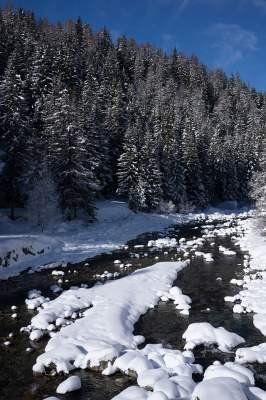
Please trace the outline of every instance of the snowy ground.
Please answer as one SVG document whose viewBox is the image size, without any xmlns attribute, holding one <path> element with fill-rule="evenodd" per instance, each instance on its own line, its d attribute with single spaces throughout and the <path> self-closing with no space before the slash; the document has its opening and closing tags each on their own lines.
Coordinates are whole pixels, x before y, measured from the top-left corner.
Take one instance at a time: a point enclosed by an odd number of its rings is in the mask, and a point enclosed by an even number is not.
<svg viewBox="0 0 266 400">
<path fill-rule="evenodd" d="M 125 202 L 114 201 L 102 201 L 97 203 L 97 222 L 92 224 L 84 224 L 81 220 L 70 223 L 57 223 L 42 233 L 22 219 L 12 223 L 2 210 L 0 229 L 0 279 L 5 279 L 18 274 L 29 267 L 33 270 L 52 267 L 70 262 L 73 263 L 85 260 L 98 254 L 111 251 L 120 247 L 128 241 L 145 232 L 161 231 L 173 224 L 184 223 L 197 219 L 202 219 L 206 214 L 157 214 L 135 213 L 129 210 Z M 215 218 L 219 218 L 219 214 L 213 209 L 207 211 Z"/>
<path fill-rule="evenodd" d="M 242 221 L 240 225 L 242 230 L 244 230 L 244 235 L 237 241 L 242 250 L 248 251 L 249 254 L 245 256 L 244 273 L 242 280 L 233 280 L 231 284 L 235 284 L 241 288 L 240 292 L 235 296 L 226 298 L 226 300 L 235 303 L 233 310 L 236 313 L 254 313 L 253 318 L 253 322 L 255 327 L 260 330 L 263 335 L 266 336 L 266 240 L 265 231 L 262 230 L 260 221 L 255 219 L 251 220 Z M 255 362 L 262 363 L 266 363 L 266 339 L 264 343 L 248 348 L 241 348 L 236 351 L 236 360 L 240 363 Z"/>
<path fill-rule="evenodd" d="M 247 368 L 235 362 L 228 362 L 223 365 L 217 361 L 206 369 L 201 383 L 197 385 L 193 379 L 193 373 L 203 374 L 202 366 L 194 363 L 195 359 L 191 349 L 200 344 L 216 343 L 222 351 L 227 351 L 244 342 L 243 338 L 221 327 L 215 328 L 207 323 L 194 323 L 189 326 L 183 337 L 187 342 L 182 350 L 165 348 L 160 344 L 147 344 L 141 350 L 138 346 L 146 341 L 143 336 L 134 336 L 133 332 L 135 323 L 143 313 L 152 308 L 165 296 L 175 302 L 180 295 L 180 289 L 176 287 L 171 288 L 178 272 L 187 265 L 188 261 L 183 262 L 162 262 L 135 272 L 121 279 L 96 285 L 92 288 L 67 290 L 53 301 L 43 303 L 36 316 L 32 318 L 31 323 L 26 329 L 31 339 L 34 332 L 37 341 L 44 334 L 51 335 L 44 353 L 38 357 L 33 368 L 34 373 L 43 373 L 51 367 L 58 373 L 68 373 L 77 368 L 97 368 L 105 375 L 112 375 L 118 371 L 135 376 L 137 385 L 126 389 L 113 399 L 120 400 L 178 400 L 208 400 L 214 396 L 219 400 L 264 400 L 266 393 L 255 386 L 254 374 Z M 65 380 L 57 387 L 57 394 L 79 389 L 81 384 L 77 376 Z"/>
<path fill-rule="evenodd" d="M 202 366 L 196 364 L 192 350 L 197 346 L 215 344 L 224 352 L 232 351 L 237 344 L 242 346 L 246 339 L 221 327 L 215 327 L 206 322 L 190 324 L 183 336 L 186 342 L 183 349 L 168 349 L 159 344 L 146 344 L 144 348 L 145 337 L 134 335 L 134 325 L 147 310 L 156 306 L 159 301 L 172 301 L 180 312 L 188 315 L 192 300 L 177 287 L 171 288 L 177 274 L 189 261 L 163 262 L 139 270 L 118 280 L 98 282 L 92 288 L 74 287 L 64 291 L 53 301 L 43 297 L 39 291 L 31 291 L 26 302 L 29 309 L 36 309 L 37 313 L 32 319 L 30 325 L 21 330 L 28 333 L 30 341 L 37 341 L 45 335 L 50 338 L 43 353 L 37 357 L 33 371 L 39 374 L 51 369 L 53 373 L 70 373 L 77 368 L 91 368 L 99 370 L 103 375 L 112 375 L 118 371 L 136 377 L 136 385 L 128 388 L 116 396 L 114 400 L 208 400 L 212 398 L 219 400 L 266 400 L 266 392 L 256 387 L 253 372 L 242 364 L 257 361 L 264 364 L 266 357 L 266 343 L 252 348 L 243 347 L 236 350 L 235 362 L 220 363 L 216 361 L 203 372 Z M 147 246 L 163 250 L 169 248 L 182 252 L 184 260 L 190 257 L 203 257 L 206 262 L 213 262 L 212 253 L 203 253 L 201 248 L 205 242 L 211 243 L 217 235 L 224 237 L 229 234 L 244 249 L 249 250 L 251 257 L 245 256 L 245 276 L 241 279 L 233 279 L 232 283 L 242 288 L 240 294 L 225 300 L 236 302 L 233 312 L 255 312 L 254 323 L 265 335 L 266 281 L 265 243 L 261 236 L 245 218 L 247 213 L 241 215 L 238 226 L 233 226 L 235 215 L 209 214 L 183 216 L 177 215 L 135 214 L 129 211 L 123 202 L 102 202 L 99 207 L 98 222 L 89 226 L 84 226 L 80 223 L 62 224 L 48 233 L 36 237 L 37 243 L 49 236 L 51 241 L 46 248 L 46 253 L 35 255 L 20 253 L 20 257 L 31 257 L 36 269 L 42 260 L 58 261 L 76 261 L 87 258 L 98 253 L 118 248 L 131 238 L 143 232 L 161 230 L 174 223 L 185 222 L 195 218 L 206 219 L 207 224 L 201 238 L 191 240 L 166 238 L 150 241 Z M 72 376 L 62 381 L 56 391 L 60 394 L 79 389 L 81 384 L 79 378 Z M 28 233 L 19 232 L 18 225 L 15 239 L 7 235 L 3 239 L 6 251 L 9 239 L 12 246 L 25 238 L 35 240 L 28 226 Z M 29 265 L 29 260 L 17 258 L 7 269 L 16 273 Z M 219 252 L 229 257 L 235 257 L 235 252 L 220 245 Z M 203 374 L 202 382 L 198 384 L 193 380 L 193 373 Z M 7 224 L 5 233 L 11 232 L 14 227 Z M 246 235 L 237 240 L 238 234 L 245 231 Z M 223 221 L 217 225 L 210 224 L 218 219 Z"/>
<path fill-rule="evenodd" d="M 103 201 L 97 203 L 97 222 L 92 224 L 85 224 L 81 221 L 77 221 L 70 223 L 58 223 L 46 230 L 43 234 L 37 231 L 35 227 L 28 225 L 25 221 L 13 222 L 2 216 L 0 227 L 0 257 L 3 261 L 0 268 L 0 279 L 6 279 L 17 274 L 27 268 L 38 269 L 43 266 L 55 263 L 79 262 L 98 254 L 111 251 L 120 247 L 128 241 L 145 232 L 156 231 L 161 231 L 172 224 L 186 222 L 193 218 L 195 215 L 188 215 L 184 216 L 175 214 L 157 214 L 135 213 L 129 210 L 126 203 L 115 201 Z M 29 249 L 35 255 L 24 253 L 23 249 Z M 38 252 L 43 250 L 43 254 L 38 254 Z M 9 266 L 3 266 L 6 261 Z M 12 254 L 7 258 L 8 253 Z"/>
</svg>

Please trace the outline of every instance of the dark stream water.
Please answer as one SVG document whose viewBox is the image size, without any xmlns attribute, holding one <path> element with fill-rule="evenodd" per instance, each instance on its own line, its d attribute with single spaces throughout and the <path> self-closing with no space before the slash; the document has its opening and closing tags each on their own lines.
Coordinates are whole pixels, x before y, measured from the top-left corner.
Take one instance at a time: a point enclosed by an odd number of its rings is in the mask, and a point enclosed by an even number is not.
<svg viewBox="0 0 266 400">
<path fill-rule="evenodd" d="M 214 247 L 205 244 L 203 251 L 211 252 L 214 257 L 214 263 L 205 263 L 201 258 L 194 258 L 189 266 L 179 274 L 175 284 L 186 294 L 192 298 L 192 308 L 189 316 L 180 315 L 172 303 L 161 303 L 142 317 L 135 326 L 135 333 L 144 335 L 147 343 L 162 343 L 167 346 L 179 349 L 183 348 L 182 334 L 191 322 L 209 322 L 215 326 L 223 326 L 227 329 L 239 334 L 245 338 L 248 346 L 260 344 L 266 340 L 252 324 L 252 315 L 232 313 L 232 304 L 224 302 L 224 296 L 231 295 L 237 293 L 237 288 L 230 284 L 231 278 L 240 277 L 242 273 L 243 255 L 235 246 L 229 237 L 224 238 L 216 237 Z M 27 310 L 24 303 L 28 290 L 34 288 L 41 289 L 44 295 L 54 298 L 48 287 L 56 281 L 49 270 L 29 275 L 25 273 L 19 276 L 0 283 L 0 400 L 41 400 L 49 396 L 55 395 L 56 386 L 65 378 L 61 376 L 33 376 L 32 367 L 38 354 L 42 353 L 47 340 L 43 340 L 37 344 L 30 343 L 27 335 L 19 333 L 20 328 L 27 325 L 35 313 Z M 83 283 L 92 286 L 95 282 L 94 273 L 102 273 L 106 270 L 113 272 L 120 270 L 112 262 L 118 258 L 125 263 L 131 263 L 132 267 L 121 275 L 129 273 L 136 269 L 151 265 L 158 261 L 166 261 L 176 258 L 176 251 L 170 251 L 166 254 L 159 250 L 151 254 L 147 248 L 133 248 L 137 244 L 147 244 L 148 240 L 160 236 L 159 234 L 149 234 L 140 236 L 137 240 L 129 242 L 129 249 L 116 251 L 111 254 L 98 256 L 89 261 L 89 267 L 84 263 L 63 269 L 66 273 L 65 278 L 70 282 L 62 284 L 63 289 Z M 90 371 L 75 371 L 82 379 L 82 390 L 65 395 L 56 397 L 68 400 L 109 400 L 128 386 L 134 384 L 134 379 L 123 375 L 117 374 L 111 377 L 105 377 L 98 373 Z M 214 347 L 210 348 L 199 347 L 194 350 L 196 361 L 206 367 L 216 360 L 226 361 L 234 359 L 234 353 L 223 353 Z M 201 237 L 201 226 L 171 229 L 170 236 L 178 238 L 183 237 L 190 239 L 195 236 Z M 264 367 L 255 364 L 251 366 L 256 374 L 256 384 L 266 390 L 266 372 Z M 218 245 L 237 250 L 236 257 L 228 257 L 218 252 Z M 10 317 L 12 313 L 11 307 L 14 303 L 17 307 L 18 318 L 14 320 Z M 1 344 L 6 340 L 11 340 L 12 344 L 8 348 Z M 130 253 L 138 253 L 139 258 L 132 258 Z M 33 352 L 26 352 L 26 348 L 32 345 Z M 10 332 L 14 333 L 13 339 L 7 339 Z M 156 255 L 160 260 L 153 260 Z M 223 280 L 216 280 L 219 276 Z"/>
</svg>

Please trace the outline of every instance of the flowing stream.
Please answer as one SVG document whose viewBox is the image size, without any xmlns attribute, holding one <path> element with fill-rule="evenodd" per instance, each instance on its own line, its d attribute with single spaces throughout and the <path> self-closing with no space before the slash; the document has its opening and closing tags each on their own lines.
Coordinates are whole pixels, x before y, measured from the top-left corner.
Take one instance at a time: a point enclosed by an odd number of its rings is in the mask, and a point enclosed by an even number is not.
<svg viewBox="0 0 266 400">
<path fill-rule="evenodd" d="M 232 314 L 232 303 L 224 303 L 224 296 L 233 295 L 239 289 L 230 284 L 230 279 L 242 277 L 243 255 L 229 237 L 224 238 L 216 237 L 215 246 L 205 245 L 203 251 L 211 252 L 214 257 L 214 263 L 206 263 L 202 258 L 193 258 L 191 264 L 179 274 L 175 283 L 183 292 L 192 298 L 192 308 L 189 316 L 180 315 L 173 304 L 167 303 L 161 303 L 142 317 L 135 326 L 135 333 L 144 335 L 147 343 L 162 343 L 166 346 L 182 350 L 184 344 L 182 334 L 191 322 L 209 322 L 215 326 L 222 326 L 244 337 L 248 346 L 260 344 L 266 340 L 252 324 L 252 315 L 246 314 Z M 53 298 L 49 287 L 56 282 L 55 277 L 51 275 L 51 270 L 46 270 L 32 274 L 25 273 L 15 278 L 0 282 L 0 400 L 41 400 L 49 396 L 55 395 L 57 385 L 63 380 L 63 376 L 33 376 L 32 367 L 38 354 L 42 353 L 47 341 L 45 339 L 37 343 L 31 343 L 33 352 L 25 352 L 29 345 L 29 340 L 28 336 L 19 332 L 20 328 L 29 324 L 31 319 L 35 312 L 27 310 L 24 303 L 28 290 L 34 288 L 42 290 L 43 294 Z M 105 271 L 114 272 L 118 270 L 113 261 L 118 258 L 125 263 L 131 263 L 132 267 L 121 275 L 130 273 L 136 269 L 146 267 L 160 261 L 170 261 L 176 254 L 176 250 L 158 250 L 151 253 L 145 246 L 150 239 L 166 236 L 166 234 L 145 234 L 128 243 L 128 249 L 115 251 L 110 254 L 98 256 L 89 261 L 89 266 L 85 263 L 65 268 L 67 283 L 63 283 L 63 290 L 73 285 L 87 284 L 91 287 L 95 282 L 94 273 L 101 274 Z M 134 378 L 119 374 L 108 377 L 104 377 L 99 373 L 91 371 L 74 371 L 82 379 L 82 390 L 61 396 L 57 395 L 59 399 L 76 400 L 108 400 L 135 382 Z M 196 361 L 206 367 L 216 360 L 223 362 L 234 359 L 234 353 L 223 353 L 214 347 L 208 348 L 201 346 L 194 350 Z M 192 226 L 180 227 L 172 227 L 168 232 L 167 236 L 189 239 L 202 236 L 202 224 Z M 250 367 L 255 373 L 256 385 L 266 390 L 266 373 L 262 366 L 254 364 Z M 238 253 L 232 258 L 219 253 L 218 248 L 221 245 L 234 250 Z M 12 304 L 17 306 L 18 319 L 14 319 L 10 317 L 12 313 L 11 308 Z M 3 342 L 7 340 L 10 332 L 14 333 L 10 347 L 3 346 Z M 139 255 L 132 258 L 132 253 Z M 135 247 L 143 244 L 144 247 Z"/>
</svg>

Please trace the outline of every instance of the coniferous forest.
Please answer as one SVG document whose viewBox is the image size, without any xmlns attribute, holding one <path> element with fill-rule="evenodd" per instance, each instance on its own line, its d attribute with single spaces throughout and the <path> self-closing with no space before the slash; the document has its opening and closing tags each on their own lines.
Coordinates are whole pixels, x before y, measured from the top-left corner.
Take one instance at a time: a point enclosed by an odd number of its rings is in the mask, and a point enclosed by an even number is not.
<svg viewBox="0 0 266 400">
<path fill-rule="evenodd" d="M 58 205 L 66 219 L 74 219 L 82 209 L 89 220 L 94 218 L 94 203 L 97 198 L 119 197 L 126 200 L 132 210 L 153 211 L 168 203 L 181 212 L 227 200 L 249 201 L 249 181 L 257 167 L 264 136 L 266 116 L 266 97 L 250 87 L 237 76 L 227 77 L 222 70 L 209 71 L 195 56 L 189 57 L 174 50 L 169 54 L 148 44 L 137 44 L 134 40 L 121 36 L 115 43 L 106 28 L 96 33 L 79 19 L 53 25 L 46 19 L 36 20 L 32 12 L 7 8 L 0 11 L 0 172 L 0 207 L 10 207 L 10 217 L 16 218 L 16 207 L 46 208 L 47 216 Z"/>
</svg>

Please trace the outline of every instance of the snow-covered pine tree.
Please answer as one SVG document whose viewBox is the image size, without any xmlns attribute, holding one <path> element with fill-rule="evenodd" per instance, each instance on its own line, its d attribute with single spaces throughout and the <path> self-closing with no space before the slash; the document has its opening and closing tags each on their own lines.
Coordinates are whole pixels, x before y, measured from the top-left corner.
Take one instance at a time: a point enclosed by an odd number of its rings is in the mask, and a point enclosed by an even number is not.
<svg viewBox="0 0 266 400">
<path fill-rule="evenodd" d="M 264 138 L 263 142 L 260 157 L 259 166 L 259 170 L 255 173 L 254 174 L 250 183 L 250 194 L 252 199 L 255 200 L 257 209 L 262 212 L 266 212 L 266 141 Z"/>
<path fill-rule="evenodd" d="M 53 92 L 47 100 L 46 105 L 47 108 L 44 128 L 44 134 L 47 139 L 47 161 L 57 185 L 61 207 L 64 213 L 69 220 L 77 217 L 80 210 L 85 212 L 88 220 L 94 219 L 94 208 L 93 201 L 95 193 L 97 189 L 97 181 L 95 178 L 95 172 L 92 166 L 91 154 L 88 153 L 89 149 L 88 141 L 89 137 L 85 124 L 83 107 L 81 102 L 77 103 L 77 99 L 68 91 L 60 81 L 58 81 Z M 48 117 L 47 111 L 51 113 Z M 78 108 L 79 113 L 75 112 Z"/>
<path fill-rule="evenodd" d="M 5 166 L 3 173 L 3 182 L 5 187 L 6 199 L 10 209 L 10 218 L 15 219 L 15 207 L 21 204 L 20 178 L 24 163 L 24 153 L 27 134 L 29 127 L 29 111 L 25 96 L 25 83 L 17 69 L 17 65 L 19 54 L 15 49 L 9 59 L 7 67 L 2 81 L 0 85 L 0 121 L 2 133 L 2 148 L 5 154 L 4 158 Z"/>
<path fill-rule="evenodd" d="M 35 225 L 40 225 L 42 232 L 46 226 L 53 222 L 56 222 L 59 216 L 59 200 L 58 195 L 55 184 L 53 180 L 51 175 L 45 166 L 40 175 L 36 175 L 32 182 L 31 181 L 31 186 L 28 192 L 27 203 L 27 210 L 28 220 Z"/>
<path fill-rule="evenodd" d="M 162 159 L 163 183 L 163 192 L 166 199 L 172 201 L 176 206 L 179 211 L 181 211 L 185 208 L 187 201 L 185 181 L 184 173 L 184 169 L 182 164 L 181 143 L 181 128 L 178 114 L 176 114 L 175 121 L 167 140 L 164 141 L 164 145 Z"/>
<path fill-rule="evenodd" d="M 94 220 L 94 207 L 93 202 L 95 191 L 97 187 L 94 174 L 90 167 L 89 161 L 87 157 L 87 142 L 83 126 L 79 122 L 78 115 L 75 111 L 77 104 L 70 98 L 69 94 L 65 88 L 60 95 L 58 115 L 56 115 L 56 126 L 60 125 L 60 131 L 56 130 L 59 136 L 57 152 L 60 165 L 58 165 L 58 184 L 61 206 L 65 214 L 69 220 L 78 217 L 78 210 L 83 210 L 86 214 L 88 220 Z"/>
<path fill-rule="evenodd" d="M 146 124 L 146 132 L 144 138 L 144 143 L 141 151 L 140 166 L 140 179 L 142 178 L 143 185 L 145 198 L 145 208 L 149 211 L 153 211 L 157 209 L 162 199 L 162 180 L 161 173 L 159 165 L 158 150 L 156 144 L 156 140 L 155 136 L 150 127 Z"/>
<path fill-rule="evenodd" d="M 186 187 L 187 201 L 194 206 L 199 208 L 207 204 L 206 192 L 204 187 L 202 173 L 198 155 L 198 152 L 196 140 L 196 131 L 194 123 L 192 119 L 191 114 L 187 114 L 183 123 L 182 130 L 182 143 L 181 141 L 182 162 L 184 169 L 185 183 Z"/>
<path fill-rule="evenodd" d="M 141 160 L 139 137 L 141 130 L 141 124 L 139 119 L 135 122 L 131 121 L 126 132 L 124 140 L 123 151 L 118 161 L 118 185 L 117 194 L 128 199 L 129 207 L 134 211 L 146 209 L 145 187 L 143 180 L 143 174 Z"/>
<path fill-rule="evenodd" d="M 156 161 L 152 172 L 159 171 L 162 175 L 162 199 L 174 201 L 179 206 L 188 200 L 198 205 L 229 199 L 247 200 L 250 176 L 258 165 L 258 155 L 265 132 L 266 120 L 266 96 L 249 87 L 236 76 L 228 78 L 223 71 L 208 71 L 195 56 L 189 58 L 175 50 L 169 55 L 148 44 L 138 46 L 134 40 L 120 37 L 115 46 L 106 28 L 95 34 L 88 25 L 84 25 L 80 19 L 54 24 L 45 19 L 36 22 L 33 13 L 9 7 L 0 11 L 0 75 L 1 97 L 0 150 L 7 160 L 0 179 L 0 202 L 3 207 L 19 204 L 25 205 L 26 194 L 36 175 L 40 176 L 44 162 L 48 165 L 57 186 L 62 184 L 62 168 L 70 152 L 81 161 L 77 164 L 78 172 L 85 168 L 89 175 L 90 193 L 98 192 L 101 181 L 101 195 L 110 196 L 132 177 L 126 171 L 131 171 L 134 178 L 125 193 L 133 209 L 148 209 L 150 201 L 146 197 L 149 191 L 143 166 L 147 164 L 142 149 L 149 133 L 154 134 L 152 158 L 156 155 L 160 161 L 159 170 Z M 128 129 L 133 134 L 132 143 L 125 133 Z M 176 118 L 183 123 L 175 128 Z M 133 167 L 127 160 L 134 157 Z M 189 199 L 183 200 L 185 191 Z M 21 187 L 25 196 L 21 196 Z"/>
</svg>

